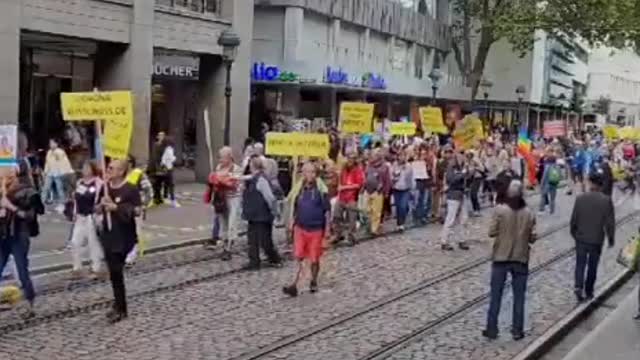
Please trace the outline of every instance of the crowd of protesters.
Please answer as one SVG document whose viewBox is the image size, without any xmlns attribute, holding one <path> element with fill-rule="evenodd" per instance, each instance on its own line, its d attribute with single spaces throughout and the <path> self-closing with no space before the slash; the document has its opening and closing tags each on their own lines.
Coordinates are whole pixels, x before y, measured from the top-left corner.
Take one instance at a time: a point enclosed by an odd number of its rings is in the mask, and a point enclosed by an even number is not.
<svg viewBox="0 0 640 360">
<path fill-rule="evenodd" d="M 483 207 L 496 207 L 490 233 L 498 240 L 521 238 L 515 261 L 499 244 L 496 249 L 492 290 L 501 292 L 506 274 L 518 275 L 528 260 L 528 247 L 535 239 L 535 220 L 530 213 L 512 215 L 526 208 L 523 195 L 526 188 L 538 188 L 540 195 L 539 213 L 555 214 L 556 198 L 561 181 L 567 180 L 567 194 L 586 192 L 587 179 L 610 199 L 616 187 L 622 193 L 634 193 L 640 178 L 639 150 L 631 141 L 608 141 L 599 134 L 583 134 L 556 139 L 532 135 L 532 150 L 526 159 L 519 151 L 515 132 L 499 127 L 470 147 L 460 147 L 450 135 L 414 136 L 388 136 L 384 134 L 340 137 L 335 129 L 330 130 L 331 148 L 327 159 L 296 159 L 268 156 L 262 143 L 247 139 L 242 158 L 236 159 L 230 146 L 219 149 L 217 165 L 209 176 L 205 200 L 213 209 L 213 235 L 208 247 L 222 250 L 221 260 L 230 261 L 236 243 L 245 227 L 248 244 L 248 271 L 262 268 L 260 249 L 266 254 L 268 267 L 281 267 L 282 258 L 273 238 L 274 225 L 282 223 L 293 243 L 294 256 L 299 262 L 293 282 L 283 288 L 284 293 L 296 297 L 305 260 L 310 267 L 309 291 L 317 292 L 321 258 L 326 250 L 343 243 L 354 247 L 362 237 L 358 233 L 380 235 L 392 221 L 394 230 L 402 232 L 408 227 L 442 223 L 438 244 L 442 251 L 470 251 L 468 219 L 483 216 Z M 109 162 L 104 177 L 98 164 L 86 161 L 77 180 L 66 154 L 56 141 L 51 140 L 42 171 L 44 181 L 39 198 L 66 214 L 74 224 L 70 239 L 74 276 L 80 276 L 82 271 L 81 251 L 85 244 L 89 247 L 91 276 L 96 278 L 107 275 L 102 268 L 105 260 L 113 287 L 115 305 L 108 315 L 109 322 L 118 322 L 127 316 L 123 273 L 125 265 L 135 262 L 139 237 L 147 208 L 164 203 L 179 207 L 175 197 L 173 173 L 176 159 L 171 138 L 159 132 L 146 169 L 138 168 L 134 158 Z M 11 253 L 27 298 L 32 304 L 34 295 L 26 267 L 27 252 L 18 240 L 30 229 L 26 226 L 14 235 L 17 243 L 0 252 L 0 274 Z M 3 196 L 0 213 L 13 213 L 17 222 L 41 212 L 38 202 Z M 494 337 L 497 318 L 494 295 L 486 337 Z M 499 222 L 527 225 L 515 233 L 502 231 Z M 588 274 L 586 292 L 590 295 L 595 277 Z M 582 252 L 587 259 L 595 250 L 585 247 Z M 17 168 L 17 177 L 33 171 Z M 32 178 L 30 186 L 35 190 L 39 187 Z M 521 335 L 520 324 L 516 324 L 517 338 Z M 582 259 L 579 268 L 584 269 L 587 260 Z M 520 320 L 521 309 L 515 309 Z M 583 278 L 576 273 L 576 282 Z"/>
</svg>

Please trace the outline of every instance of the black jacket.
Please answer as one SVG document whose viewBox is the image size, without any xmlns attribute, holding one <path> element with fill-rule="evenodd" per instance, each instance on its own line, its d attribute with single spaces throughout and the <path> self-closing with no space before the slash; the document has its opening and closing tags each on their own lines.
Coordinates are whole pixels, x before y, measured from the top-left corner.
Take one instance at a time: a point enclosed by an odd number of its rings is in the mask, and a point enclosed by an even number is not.
<svg viewBox="0 0 640 360">
<path fill-rule="evenodd" d="M 600 192 L 591 191 L 578 196 L 575 202 L 570 222 L 570 232 L 575 241 L 582 243 L 602 246 L 606 236 L 611 246 L 615 243 L 615 210 L 610 197 Z"/>
</svg>

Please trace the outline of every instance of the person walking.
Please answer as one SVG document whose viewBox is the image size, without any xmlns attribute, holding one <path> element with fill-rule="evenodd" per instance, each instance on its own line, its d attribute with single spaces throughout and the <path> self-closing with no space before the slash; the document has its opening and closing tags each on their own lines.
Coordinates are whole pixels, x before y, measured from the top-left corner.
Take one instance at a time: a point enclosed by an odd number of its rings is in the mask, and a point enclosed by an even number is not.
<svg viewBox="0 0 640 360">
<path fill-rule="evenodd" d="M 65 190 L 66 188 L 64 180 L 70 174 L 74 173 L 67 155 L 63 149 L 59 147 L 59 143 L 54 139 L 49 140 L 49 149 L 46 156 L 44 171 L 44 175 L 45 181 L 41 197 L 44 202 L 48 204 L 53 202 L 56 206 L 56 211 L 62 213 L 64 210 L 64 203 L 67 199 Z M 55 186 L 55 192 L 52 190 Z"/>
<path fill-rule="evenodd" d="M 82 266 L 82 253 L 86 242 L 89 251 L 91 262 L 91 275 L 93 279 L 101 276 L 103 257 L 104 257 L 101 244 L 98 239 L 95 212 L 95 208 L 98 203 L 103 184 L 98 167 L 94 162 L 89 161 L 85 163 L 82 169 L 82 177 L 77 183 L 74 195 L 73 222 L 72 240 L 71 238 L 73 267 L 72 273 L 75 278 L 81 276 Z"/>
<path fill-rule="evenodd" d="M 160 165 L 163 172 L 161 190 L 163 193 L 163 198 L 169 200 L 172 207 L 179 208 L 180 204 L 176 201 L 175 194 L 175 188 L 174 173 L 173 175 L 176 160 L 177 160 L 174 147 L 175 147 L 172 137 L 166 136 L 164 142 L 164 149 L 160 161 Z"/>
<path fill-rule="evenodd" d="M 161 163 L 167 146 L 166 139 L 166 134 L 163 132 L 158 132 L 156 136 L 156 140 L 151 151 L 147 171 L 152 180 L 153 190 L 153 200 L 152 205 L 156 206 L 163 204 L 163 187 L 167 173 L 167 168 Z"/>
<path fill-rule="evenodd" d="M 0 274 L 2 274 L 10 256 L 13 258 L 25 298 L 28 302 L 26 311 L 22 315 L 26 318 L 33 317 L 35 294 L 34 287 L 29 272 L 29 260 L 30 236 L 37 236 L 37 216 L 44 213 L 44 206 L 39 195 L 31 185 L 18 181 L 19 172 L 12 168 L 6 176 L 0 201 Z"/>
<path fill-rule="evenodd" d="M 401 150 L 397 155 L 397 159 L 392 166 L 392 192 L 394 200 L 398 230 L 404 231 L 406 219 L 409 212 L 410 191 L 413 189 L 414 185 L 413 173 L 411 165 L 407 161 L 407 157 L 406 152 Z"/>
<path fill-rule="evenodd" d="M 512 335 L 514 340 L 521 340 L 524 336 L 524 318 L 526 290 L 529 270 L 528 266 L 530 254 L 530 246 L 537 240 L 536 229 L 536 219 L 534 214 L 528 210 L 524 198 L 524 186 L 520 181 L 514 180 L 509 186 L 506 195 L 505 203 L 497 206 L 491 221 L 489 229 L 489 237 L 495 238 L 492 255 L 490 302 L 488 313 L 486 329 L 481 334 L 490 339 L 496 339 L 499 333 L 498 322 L 506 277 L 510 273 L 512 280 L 513 298 Z"/>
<path fill-rule="evenodd" d="M 112 160 L 107 169 L 107 182 L 98 207 L 104 215 L 100 239 L 109 271 L 114 298 L 113 308 L 107 314 L 107 320 L 111 323 L 116 323 L 126 318 L 128 314 L 123 270 L 126 258 L 137 242 L 136 222 L 135 218 L 141 211 L 141 203 L 140 194 L 137 188 L 127 182 L 126 176 L 128 169 L 128 163 L 123 160 Z"/>
<path fill-rule="evenodd" d="M 552 216 L 555 212 L 557 189 L 562 178 L 562 173 L 558 164 L 557 163 L 557 159 L 553 150 L 548 149 L 546 154 L 542 160 L 542 165 L 540 182 L 541 192 L 541 198 L 539 208 L 539 213 L 544 214 L 547 203 L 549 206 L 549 211 Z"/>
<path fill-rule="evenodd" d="M 309 288 L 310 292 L 315 293 L 318 287 L 318 276 L 320 269 L 320 259 L 323 253 L 323 241 L 329 233 L 331 205 L 325 187 L 317 176 L 316 167 L 310 163 L 305 163 L 302 168 L 303 184 L 297 189 L 297 194 L 293 194 L 293 216 L 288 228 L 293 232 L 294 244 L 294 255 L 299 263 L 293 283 L 283 288 L 284 293 L 293 297 L 297 296 L 298 292 L 297 286 L 302 272 L 304 260 L 308 260 L 310 264 L 311 278 Z"/>
<path fill-rule="evenodd" d="M 424 145 L 417 148 L 417 156 L 411 163 L 412 172 L 415 184 L 416 195 L 416 199 L 414 211 L 414 222 L 418 225 L 426 225 L 428 221 L 431 208 L 431 188 L 433 184 L 432 173 L 430 170 L 433 163 L 429 163 L 430 158 L 427 148 Z"/>
<path fill-rule="evenodd" d="M 588 179 L 590 187 L 589 191 L 578 196 L 575 202 L 570 221 L 570 232 L 575 241 L 576 249 L 575 284 L 574 293 L 579 302 L 593 298 L 596 279 L 602 248 L 606 237 L 611 249 L 615 243 L 615 209 L 610 197 L 602 193 L 602 176 L 597 173 L 591 173 Z"/>
<path fill-rule="evenodd" d="M 367 208 L 367 213 L 370 224 L 370 232 L 374 235 L 378 235 L 380 231 L 380 227 L 383 215 L 383 210 L 385 194 L 390 193 L 391 183 L 389 168 L 380 149 L 376 149 L 371 153 L 371 158 L 365 172 L 365 180 L 364 184 L 365 196 L 365 200 Z"/>
<path fill-rule="evenodd" d="M 358 203 L 360 192 L 363 187 L 365 179 L 365 174 L 358 162 L 357 152 L 353 150 L 346 153 L 346 162 L 341 171 L 339 177 L 338 192 L 333 219 L 333 235 L 334 241 L 338 241 L 343 237 L 349 240 L 350 245 L 356 245 L 356 239 L 355 235 L 356 231 L 358 215 Z"/>
<path fill-rule="evenodd" d="M 262 160 L 258 157 L 254 157 L 250 162 L 251 176 L 246 182 L 242 202 L 243 217 L 248 223 L 248 229 L 247 234 L 249 247 L 248 248 L 249 263 L 244 268 L 252 271 L 260 269 L 261 263 L 259 251 L 260 246 L 267 256 L 270 264 L 277 267 L 281 266 L 281 258 L 274 246 L 272 237 L 273 225 L 274 220 L 277 216 L 277 207 L 276 198 L 271 189 L 271 185 L 264 175 L 264 169 Z"/>
<path fill-rule="evenodd" d="M 231 147 L 224 146 L 218 152 L 219 161 L 214 173 L 209 176 L 209 186 L 205 198 L 205 202 L 212 205 L 214 212 L 214 224 L 218 224 L 218 234 L 223 242 L 223 247 L 222 260 L 227 261 L 231 260 L 231 252 L 234 243 L 238 237 L 238 228 L 240 220 L 241 210 L 241 179 L 243 172 L 242 168 L 234 163 L 233 154 Z M 208 246 L 214 247 L 218 241 L 213 239 Z"/>
<path fill-rule="evenodd" d="M 455 249 L 449 243 L 450 234 L 455 226 L 457 221 L 464 229 L 463 233 L 458 233 L 458 245 L 461 250 L 470 250 L 466 242 L 467 222 L 468 215 L 467 211 L 464 207 L 464 201 L 465 183 L 467 176 L 467 171 L 464 162 L 464 155 L 460 154 L 456 154 L 451 159 L 446 172 L 446 216 L 443 228 L 441 234 L 441 248 L 445 251 L 452 251 Z"/>
<path fill-rule="evenodd" d="M 475 151 L 468 151 L 467 154 L 468 174 L 467 172 L 469 187 L 469 195 L 472 207 L 471 207 L 473 216 L 476 217 L 480 216 L 480 212 L 481 208 L 479 198 L 479 192 L 486 175 L 486 169 L 479 156 Z"/>
<path fill-rule="evenodd" d="M 139 243 L 144 240 L 143 224 L 146 219 L 146 215 L 147 207 L 153 196 L 153 191 L 151 182 L 142 169 L 138 167 L 135 157 L 130 155 L 128 161 L 129 171 L 126 178 L 127 182 L 133 186 L 139 191 L 141 199 L 141 212 L 136 215 L 136 229 L 138 242 L 128 254 L 125 262 L 129 267 L 134 265 L 139 253 Z"/>
</svg>

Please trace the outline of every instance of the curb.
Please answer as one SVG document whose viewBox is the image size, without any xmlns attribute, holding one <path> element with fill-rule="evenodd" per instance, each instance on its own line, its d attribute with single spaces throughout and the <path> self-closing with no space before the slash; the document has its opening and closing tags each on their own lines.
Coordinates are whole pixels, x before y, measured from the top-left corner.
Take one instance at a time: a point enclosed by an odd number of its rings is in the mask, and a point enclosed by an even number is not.
<svg viewBox="0 0 640 360">
<path fill-rule="evenodd" d="M 584 320 L 595 310 L 602 304 L 618 289 L 625 283 L 632 278 L 634 274 L 630 269 L 625 269 L 610 280 L 599 290 L 593 300 L 578 306 L 534 341 L 511 360 L 535 360 L 539 359 L 572 331 L 578 324 Z"/>
</svg>

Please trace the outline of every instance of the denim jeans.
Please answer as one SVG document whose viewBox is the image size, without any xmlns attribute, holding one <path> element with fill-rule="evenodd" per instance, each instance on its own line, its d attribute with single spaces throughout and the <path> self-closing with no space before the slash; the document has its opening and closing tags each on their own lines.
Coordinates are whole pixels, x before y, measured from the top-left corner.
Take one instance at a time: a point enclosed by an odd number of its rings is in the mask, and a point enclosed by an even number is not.
<svg viewBox="0 0 640 360">
<path fill-rule="evenodd" d="M 587 296 L 593 296 L 594 292 L 594 285 L 595 285 L 602 247 L 601 245 L 588 244 L 576 242 L 576 257 L 575 280 L 575 289 L 579 291 L 584 290 Z M 585 268 L 586 270 L 586 281 L 585 278 Z"/>
<path fill-rule="evenodd" d="M 422 188 L 418 187 L 416 191 L 416 201 L 414 211 L 414 220 L 418 223 L 427 221 L 430 213 L 431 213 L 431 204 L 432 202 L 430 189 L 422 187 Z"/>
<path fill-rule="evenodd" d="M 540 206 L 539 211 L 545 211 L 545 205 L 548 203 L 551 215 L 555 213 L 555 203 L 557 192 L 557 187 L 552 185 L 546 185 L 542 190 L 542 198 L 540 202 Z"/>
<path fill-rule="evenodd" d="M 498 322 L 506 277 L 509 272 L 512 278 L 513 302 L 513 316 L 512 333 L 522 333 L 524 330 L 524 320 L 525 298 L 528 276 L 528 265 L 523 263 L 515 262 L 495 262 L 492 264 L 490 290 L 490 304 L 488 312 L 487 327 L 487 331 L 493 334 L 499 333 Z"/>
<path fill-rule="evenodd" d="M 0 240 L 0 274 L 2 274 L 5 266 L 7 263 L 10 255 L 12 255 L 16 266 L 18 275 L 25 297 L 28 301 L 33 302 L 35 295 L 34 287 L 29 274 L 29 262 L 28 257 L 30 245 L 30 240 L 26 233 Z"/>
<path fill-rule="evenodd" d="M 407 216 L 409 212 L 409 204 L 410 190 L 395 190 L 394 188 L 393 192 L 394 202 L 396 210 L 397 225 L 402 226 L 405 224 Z"/>
<path fill-rule="evenodd" d="M 46 175 L 45 181 L 42 193 L 42 197 L 43 201 L 47 202 L 51 201 L 61 203 L 65 201 L 65 189 L 63 181 L 63 176 Z M 55 186 L 55 194 L 53 191 L 52 186 Z M 48 196 L 51 195 L 51 197 Z"/>
</svg>

